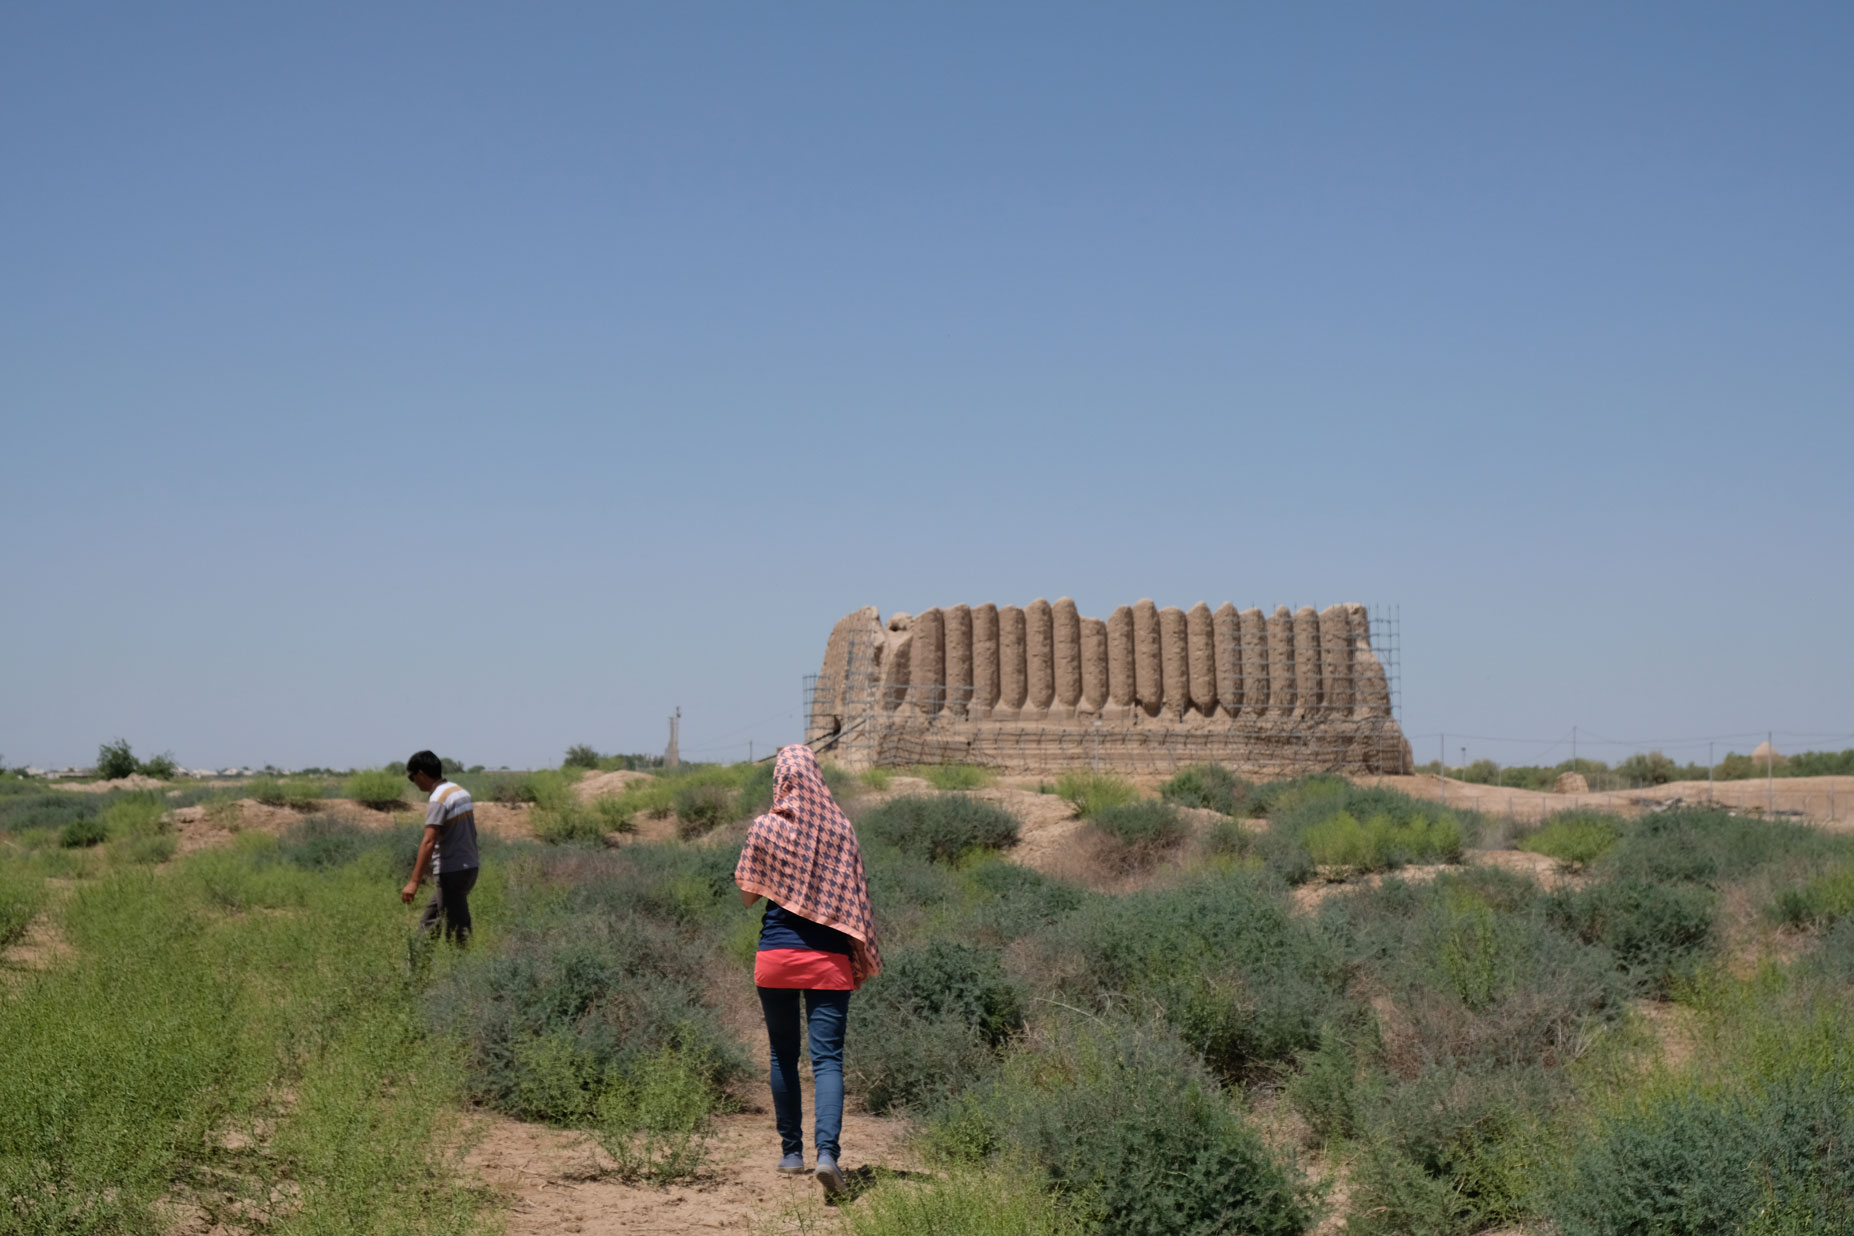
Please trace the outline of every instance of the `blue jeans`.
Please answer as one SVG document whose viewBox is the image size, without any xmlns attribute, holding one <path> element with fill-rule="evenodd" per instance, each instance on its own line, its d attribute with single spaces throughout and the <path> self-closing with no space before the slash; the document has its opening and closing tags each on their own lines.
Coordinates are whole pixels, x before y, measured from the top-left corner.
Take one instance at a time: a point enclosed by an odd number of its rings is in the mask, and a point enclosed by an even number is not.
<svg viewBox="0 0 1854 1236">
<path fill-rule="evenodd" d="M 842 1061 L 850 991 L 808 990 L 758 987 L 768 1033 L 770 1049 L 770 1085 L 783 1154 L 803 1153 L 803 1112 L 798 1067 L 800 1039 L 800 996 L 804 997 L 809 1033 L 809 1047 L 815 1086 L 815 1138 L 817 1153 L 838 1157 L 844 1095 Z"/>
</svg>

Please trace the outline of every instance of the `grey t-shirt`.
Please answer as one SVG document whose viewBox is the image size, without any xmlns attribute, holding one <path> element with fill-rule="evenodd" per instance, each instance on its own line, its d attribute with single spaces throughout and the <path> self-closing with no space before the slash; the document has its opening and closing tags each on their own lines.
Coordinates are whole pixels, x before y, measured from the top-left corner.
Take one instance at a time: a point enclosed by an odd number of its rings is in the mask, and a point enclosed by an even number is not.
<svg viewBox="0 0 1854 1236">
<path fill-rule="evenodd" d="M 452 782 L 444 781 L 433 790 L 428 804 L 426 826 L 439 830 L 431 861 L 433 875 L 472 869 L 480 866 L 472 799 L 468 791 Z"/>
</svg>

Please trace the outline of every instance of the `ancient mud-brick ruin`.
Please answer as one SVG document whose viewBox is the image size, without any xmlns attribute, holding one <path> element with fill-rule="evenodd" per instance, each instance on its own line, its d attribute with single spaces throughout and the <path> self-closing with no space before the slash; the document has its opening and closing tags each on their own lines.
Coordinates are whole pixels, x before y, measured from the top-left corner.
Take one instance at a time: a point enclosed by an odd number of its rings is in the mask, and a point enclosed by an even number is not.
<svg viewBox="0 0 1854 1236">
<path fill-rule="evenodd" d="M 1364 606 L 1239 611 L 1232 605 L 1160 609 L 1150 599 L 1118 608 L 1105 620 L 1080 616 L 1071 599 L 1024 606 L 962 605 L 881 619 L 874 606 L 858 610 L 836 623 L 809 698 L 807 741 L 848 768 L 966 761 L 1019 773 L 1072 768 L 1157 772 L 1208 760 L 1267 777 L 1306 771 L 1401 774 L 1411 767 L 1410 751 L 1394 717 L 1392 682 L 1372 645 L 1372 624 Z"/>
</svg>

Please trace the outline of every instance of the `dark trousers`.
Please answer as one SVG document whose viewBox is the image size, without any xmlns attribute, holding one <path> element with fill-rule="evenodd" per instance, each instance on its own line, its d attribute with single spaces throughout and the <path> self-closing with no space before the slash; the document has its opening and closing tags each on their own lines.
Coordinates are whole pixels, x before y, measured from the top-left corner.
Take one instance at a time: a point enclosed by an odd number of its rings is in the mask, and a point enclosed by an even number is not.
<svg viewBox="0 0 1854 1236">
<path fill-rule="evenodd" d="M 420 930 L 435 933 L 442 918 L 444 937 L 461 945 L 466 943 L 473 926 L 467 897 L 476 882 L 479 868 L 471 868 L 459 871 L 442 873 L 436 876 L 434 893 L 421 918 Z"/>
<path fill-rule="evenodd" d="M 838 1157 L 844 1092 L 842 1064 L 849 991 L 758 988 L 768 1032 L 770 1051 L 770 1079 L 776 1122 L 784 1154 L 803 1153 L 802 1103 L 798 1064 L 801 1032 L 800 1001 L 803 996 L 815 1093 L 815 1141 L 818 1152 Z"/>
</svg>

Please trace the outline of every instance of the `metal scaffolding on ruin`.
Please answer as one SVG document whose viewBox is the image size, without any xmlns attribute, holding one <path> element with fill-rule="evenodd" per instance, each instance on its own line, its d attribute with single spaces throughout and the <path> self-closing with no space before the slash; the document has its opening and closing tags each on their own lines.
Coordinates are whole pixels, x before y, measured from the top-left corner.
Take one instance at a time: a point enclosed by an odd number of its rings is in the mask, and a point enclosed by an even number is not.
<svg viewBox="0 0 1854 1236">
<path fill-rule="evenodd" d="M 1158 670 L 1171 694 L 1140 692 L 1129 703 L 1107 701 L 1097 675 L 1093 700 L 1079 697 L 1071 667 L 1066 687 L 1052 688 L 1047 670 L 1039 683 L 1044 698 L 980 700 L 970 671 L 949 682 L 945 673 L 918 676 L 883 660 L 879 642 L 848 642 L 835 673 L 808 674 L 803 682 L 807 738 L 822 755 L 854 768 L 968 762 L 1015 774 L 1082 768 L 1121 773 L 1166 773 L 1194 763 L 1221 763 L 1249 776 L 1270 778 L 1317 771 L 1406 772 L 1411 758 L 1400 727 L 1400 619 L 1396 606 L 1351 606 L 1364 616 L 1320 623 L 1316 610 L 1282 607 L 1262 621 L 1215 621 L 1193 614 L 1168 619 L 1174 627 L 1194 622 L 1197 695 L 1180 679 L 1190 676 L 1183 635 L 1175 631 L 1165 647 L 1177 649 L 1180 668 Z M 1220 690 L 1205 678 L 1212 664 L 1224 673 Z"/>
</svg>

